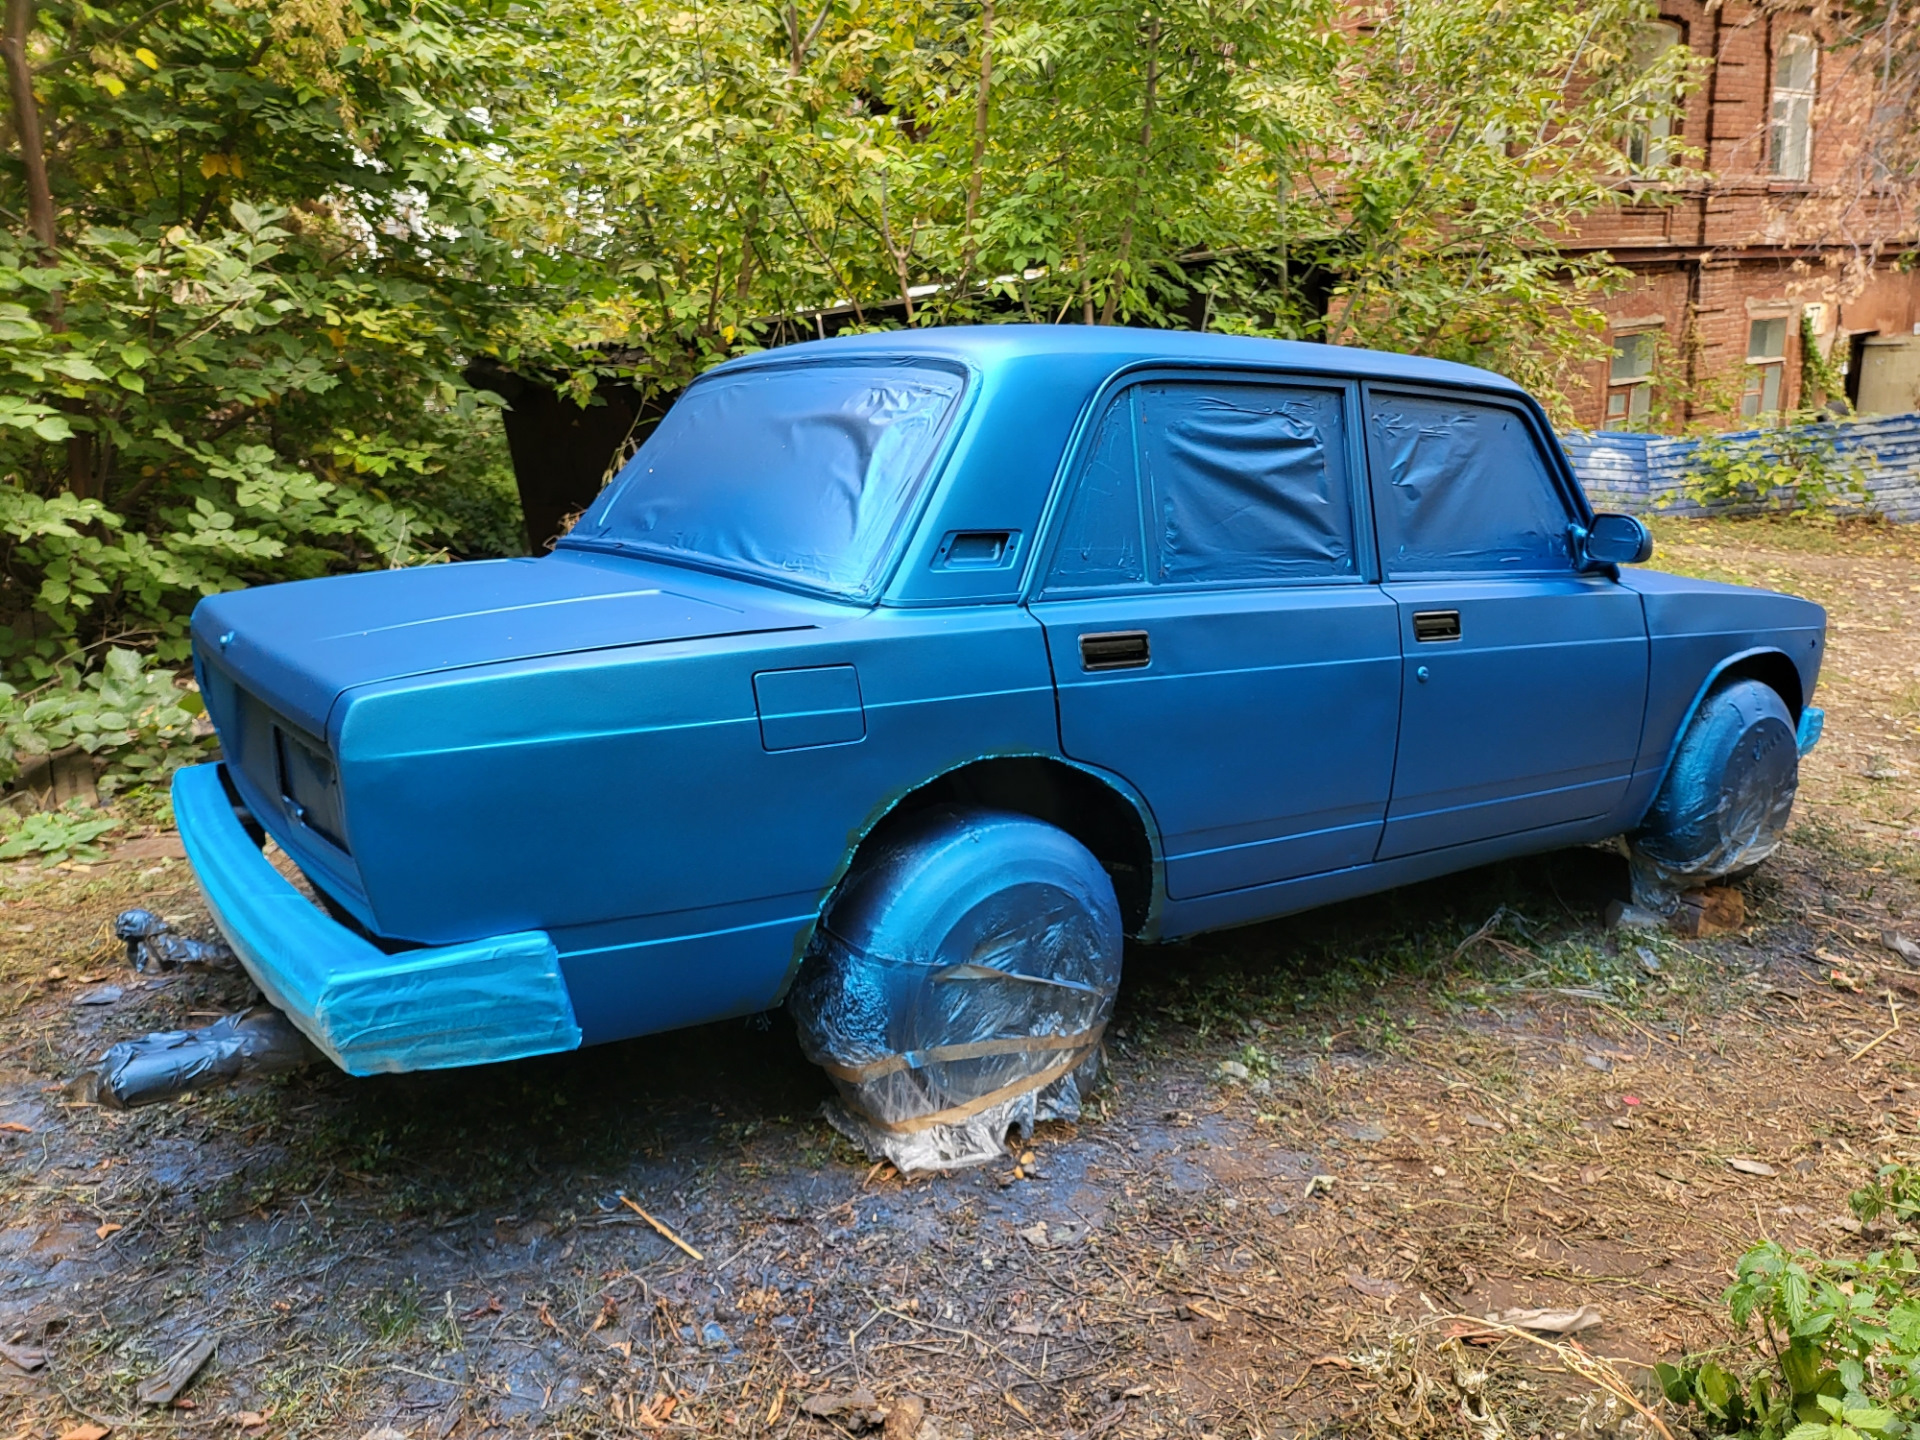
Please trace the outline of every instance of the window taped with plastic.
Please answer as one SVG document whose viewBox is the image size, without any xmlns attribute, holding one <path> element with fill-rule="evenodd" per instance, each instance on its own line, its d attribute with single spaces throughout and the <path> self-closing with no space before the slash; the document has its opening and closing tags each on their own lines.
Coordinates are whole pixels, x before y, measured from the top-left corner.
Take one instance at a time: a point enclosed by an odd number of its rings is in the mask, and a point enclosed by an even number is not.
<svg viewBox="0 0 1920 1440">
<path fill-rule="evenodd" d="M 863 594 L 878 584 L 921 487 L 942 422 L 962 389 L 960 376 L 929 367 L 822 364 L 742 372 L 700 380 L 681 397 L 568 538 L 777 577 L 838 594 Z"/>
<path fill-rule="evenodd" d="M 1172 583 L 1338 578 L 1355 574 L 1352 513 L 1348 485 L 1342 392 L 1293 386 L 1184 383 L 1140 386 L 1140 451 L 1150 485 L 1157 532 L 1156 580 Z"/>
<path fill-rule="evenodd" d="M 1570 570 L 1569 514 L 1526 422 L 1517 411 L 1470 401 L 1374 392 L 1369 399 L 1370 420 L 1388 484 L 1380 487 L 1379 523 L 1387 577 L 1453 572 L 1510 573 Z"/>
<path fill-rule="evenodd" d="M 1124 394 L 1109 404 L 1097 430 L 1092 455 L 1075 486 L 1047 583 L 1049 590 L 1076 589 L 1143 582 L 1145 569 L 1139 482 L 1136 468 L 1130 394 Z"/>
</svg>

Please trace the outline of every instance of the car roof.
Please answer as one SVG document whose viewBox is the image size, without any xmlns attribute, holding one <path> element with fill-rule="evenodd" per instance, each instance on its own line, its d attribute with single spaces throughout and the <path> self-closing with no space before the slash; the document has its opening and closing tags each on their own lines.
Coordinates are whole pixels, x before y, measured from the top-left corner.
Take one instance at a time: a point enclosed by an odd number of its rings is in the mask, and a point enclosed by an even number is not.
<svg viewBox="0 0 1920 1440">
<path fill-rule="evenodd" d="M 1343 346 L 1187 331 L 1111 326 L 1023 324 L 940 326 L 848 335 L 785 346 L 728 361 L 709 373 L 731 373 L 768 364 L 857 357 L 946 359 L 989 370 L 1011 363 L 1056 357 L 1074 362 L 1077 369 L 1105 359 L 1107 373 L 1157 363 L 1248 366 L 1363 378 L 1463 385 L 1523 395 L 1521 386 L 1493 372 L 1444 360 Z"/>
</svg>

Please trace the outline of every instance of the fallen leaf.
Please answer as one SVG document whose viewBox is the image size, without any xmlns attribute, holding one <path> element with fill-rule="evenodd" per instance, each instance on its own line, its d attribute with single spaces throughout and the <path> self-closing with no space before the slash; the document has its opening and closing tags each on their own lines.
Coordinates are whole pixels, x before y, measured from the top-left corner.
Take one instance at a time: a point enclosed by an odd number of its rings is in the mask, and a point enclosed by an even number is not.
<svg viewBox="0 0 1920 1440">
<path fill-rule="evenodd" d="M 62 1432 L 57 1440 L 103 1440 L 110 1432 L 107 1426 L 91 1422 L 84 1422 Z"/>
<path fill-rule="evenodd" d="M 878 1408 L 878 1400 L 871 1391 L 863 1387 L 850 1391 L 830 1391 L 811 1396 L 801 1402 L 799 1408 L 805 1413 L 820 1417 L 830 1417 L 853 1411 L 869 1411 Z"/>
<path fill-rule="evenodd" d="M 925 1416 L 925 1402 L 914 1396 L 903 1396 L 888 1407 L 883 1432 L 883 1440 L 914 1440 L 920 1433 Z"/>
<path fill-rule="evenodd" d="M 241 1429 L 255 1429 L 263 1427 L 267 1424 L 267 1417 L 259 1412 L 247 1411 L 239 1411 L 231 1417 L 234 1424 Z"/>
<path fill-rule="evenodd" d="M 1344 1278 L 1349 1287 L 1368 1297 L 1383 1300 L 1390 1300 L 1402 1292 L 1402 1286 L 1390 1280 L 1373 1278 L 1351 1269 L 1345 1273 Z"/>
<path fill-rule="evenodd" d="M 1571 1310 L 1537 1309 L 1512 1309 L 1488 1318 L 1516 1328 L 1551 1334 L 1575 1334 L 1603 1324 L 1602 1316 L 1599 1308 L 1588 1303 Z"/>
<path fill-rule="evenodd" d="M 489 1315 L 497 1315 L 502 1313 L 503 1309 L 501 1302 L 497 1296 L 490 1296 L 488 1300 L 482 1304 L 465 1313 L 461 1318 L 468 1321 L 474 1321 Z"/>
<path fill-rule="evenodd" d="M 1009 1391 L 1004 1393 L 1003 1398 L 1006 1404 L 1030 1423 L 1034 1423 L 1034 1417 L 1028 1409 Z"/>
<path fill-rule="evenodd" d="M 44 1366 L 46 1356 L 44 1351 L 27 1347 L 4 1343 L 0 1343 L 0 1359 L 22 1371 L 31 1372 Z"/>
<path fill-rule="evenodd" d="M 103 1240 L 124 1228 L 122 1224 L 115 1222 L 108 1222 L 96 1227 L 95 1233 L 97 1237 Z"/>
<path fill-rule="evenodd" d="M 218 1343 L 213 1337 L 203 1337 L 184 1346 L 157 1372 L 142 1382 L 137 1391 L 137 1398 L 143 1404 L 161 1406 L 169 1404 L 184 1391 L 215 1351 Z"/>
<path fill-rule="evenodd" d="M 1467 1321 L 1455 1320 L 1448 1325 L 1445 1333 L 1447 1339 L 1478 1345 L 1491 1345 L 1507 1338 L 1506 1332 L 1477 1325 Z"/>
<path fill-rule="evenodd" d="M 1735 1157 L 1726 1159 L 1727 1166 L 1735 1171 L 1746 1175 L 1766 1178 L 1778 1175 L 1776 1169 L 1766 1163 L 1751 1159 Z"/>
<path fill-rule="evenodd" d="M 1343 1370 L 1352 1370 L 1358 1367 L 1354 1362 L 1345 1357 L 1332 1354 L 1327 1354 L 1315 1358 L 1310 1363 L 1309 1368 L 1333 1367 Z"/>
</svg>

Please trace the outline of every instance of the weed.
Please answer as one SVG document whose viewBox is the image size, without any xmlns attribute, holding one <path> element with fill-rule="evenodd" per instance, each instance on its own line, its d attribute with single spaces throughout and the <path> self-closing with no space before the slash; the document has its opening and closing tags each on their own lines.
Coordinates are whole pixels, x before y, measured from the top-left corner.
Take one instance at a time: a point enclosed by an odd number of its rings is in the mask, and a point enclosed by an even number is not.
<svg viewBox="0 0 1920 1440">
<path fill-rule="evenodd" d="M 1871 1440 L 1920 1434 L 1920 1298 L 1910 1293 L 1920 1277 L 1920 1261 L 1903 1243 L 1856 1258 L 1823 1256 L 1765 1241 L 1744 1254 L 1725 1298 L 1733 1325 L 1759 1359 L 1737 1373 L 1711 1358 L 1655 1366 L 1663 1390 L 1671 1403 L 1693 1412 L 1713 1431 L 1760 1440 Z M 1849 1198 L 1863 1225 L 1890 1217 L 1900 1222 L 1920 1209 L 1920 1176 L 1904 1165 L 1890 1164 Z"/>
<path fill-rule="evenodd" d="M 61 810 L 31 814 L 7 826 L 0 841 L 0 860 L 18 859 L 29 856 L 40 856 L 42 865 L 49 866 L 68 860 L 96 863 L 105 858 L 105 851 L 95 843 L 101 836 L 118 827 L 119 821 L 74 799 Z"/>
<path fill-rule="evenodd" d="M 403 1283 L 376 1291 L 361 1307 L 361 1319 L 379 1342 L 389 1344 L 398 1341 L 412 1332 L 421 1318 L 422 1304 L 417 1282 L 409 1280 Z"/>
</svg>

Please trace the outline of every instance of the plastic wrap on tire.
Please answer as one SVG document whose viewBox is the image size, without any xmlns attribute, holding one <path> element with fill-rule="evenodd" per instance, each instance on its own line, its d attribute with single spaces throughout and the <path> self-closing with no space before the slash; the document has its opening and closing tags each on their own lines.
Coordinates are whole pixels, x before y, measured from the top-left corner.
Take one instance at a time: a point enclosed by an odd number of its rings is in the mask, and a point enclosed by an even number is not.
<svg viewBox="0 0 1920 1440">
<path fill-rule="evenodd" d="M 1664 913 L 1672 912 L 1680 892 L 1753 867 L 1768 858 L 1784 838 L 1797 788 L 1798 745 L 1793 719 L 1776 691 L 1756 680 L 1742 679 L 1720 686 L 1709 694 L 1691 721 L 1660 792 L 1639 831 L 1630 839 L 1631 869 L 1635 904 Z"/>
<path fill-rule="evenodd" d="M 809 952 L 790 1002 L 804 1050 L 833 1077 L 839 1100 L 827 1113 L 838 1129 L 903 1172 L 961 1168 L 1002 1156 L 1010 1128 L 1027 1135 L 1038 1120 L 1078 1118 L 1082 1089 L 1097 1073 L 1100 1042 L 1118 989 L 1123 938 L 1111 883 L 1089 852 L 1063 832 L 1021 814 L 943 807 L 912 818 L 850 876 Z"/>
</svg>

